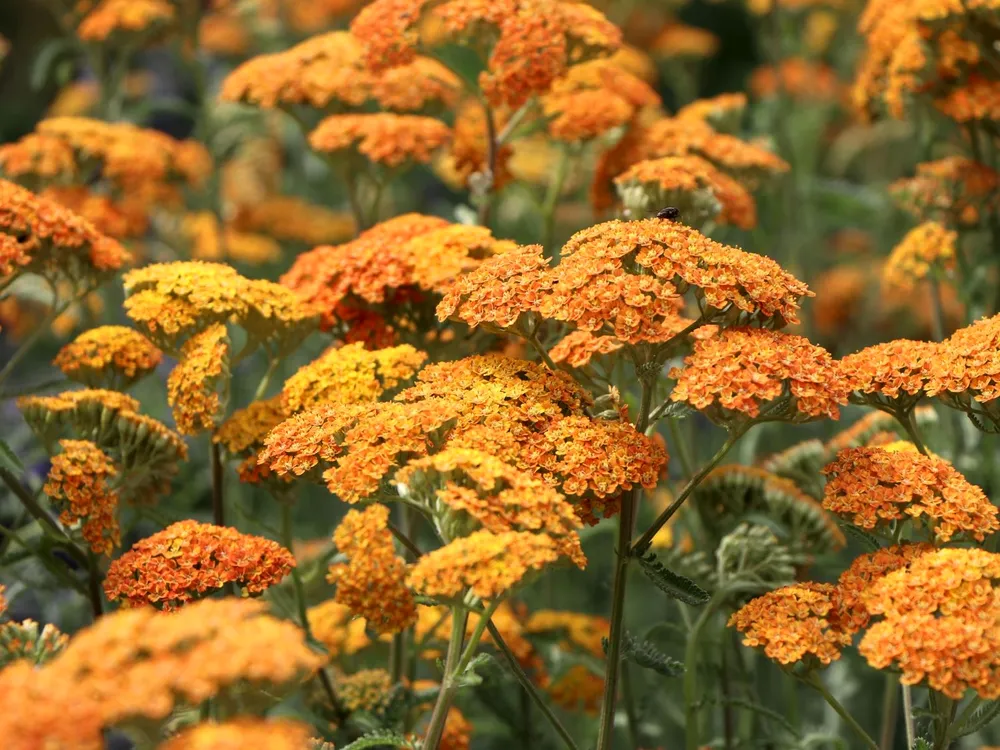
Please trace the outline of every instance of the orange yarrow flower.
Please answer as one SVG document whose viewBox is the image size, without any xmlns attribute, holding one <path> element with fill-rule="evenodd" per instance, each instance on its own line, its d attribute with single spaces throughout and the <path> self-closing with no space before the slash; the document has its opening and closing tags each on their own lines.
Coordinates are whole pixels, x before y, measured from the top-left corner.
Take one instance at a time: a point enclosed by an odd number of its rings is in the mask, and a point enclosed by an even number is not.
<svg viewBox="0 0 1000 750">
<path fill-rule="evenodd" d="M 840 361 L 840 369 L 854 395 L 853 400 L 876 406 L 891 407 L 908 411 L 927 393 L 931 379 L 932 363 L 943 354 L 941 345 L 933 342 L 912 341 L 900 339 L 868 347 L 860 351 L 844 357 Z"/>
<path fill-rule="evenodd" d="M 839 417 L 839 405 L 846 404 L 849 386 L 837 363 L 825 349 L 812 344 L 802 337 L 763 329 L 734 328 L 724 330 L 716 337 L 695 342 L 693 353 L 685 358 L 683 368 L 673 368 L 669 376 L 678 380 L 670 399 L 676 402 L 686 402 L 696 408 L 704 410 L 711 419 L 725 423 L 735 418 L 771 418 L 804 421 L 824 416 L 834 419 Z M 767 407 L 785 394 L 791 399 L 788 406 L 779 413 L 768 414 Z"/>
<path fill-rule="evenodd" d="M 831 511 L 849 517 L 854 524 L 869 530 L 887 521 L 901 521 L 912 516 L 918 523 L 923 516 L 933 532 L 937 543 L 947 543 L 955 534 L 967 534 L 981 542 L 1000 527 L 997 517 L 998 509 L 990 503 L 980 488 L 973 486 L 946 460 L 908 450 L 899 452 L 876 447 L 847 449 L 822 471 L 828 478 L 824 492 L 823 507 Z"/>
<path fill-rule="evenodd" d="M 127 552 L 111 564 L 103 587 L 110 600 L 124 599 L 127 606 L 135 607 L 150 604 L 166 610 L 176 609 L 209 592 L 220 589 L 231 583 L 238 584 L 250 594 L 258 594 L 285 577 L 296 563 L 291 553 L 273 541 L 241 533 L 234 529 L 185 520 L 173 524 L 161 531 L 137 543 Z"/>
<path fill-rule="evenodd" d="M 338 550 L 349 558 L 347 563 L 330 566 L 327 579 L 337 587 L 335 601 L 348 607 L 353 613 L 366 619 L 370 627 L 380 633 L 401 631 L 416 621 L 416 605 L 411 593 L 404 583 L 407 567 L 405 561 L 396 554 L 392 535 L 388 530 L 389 508 L 376 503 L 363 511 L 349 511 L 334 533 L 334 542 Z"/>
<path fill-rule="evenodd" d="M 98 388 L 103 386 L 124 388 L 152 372 L 162 360 L 162 352 L 139 332 L 124 326 L 101 326 L 84 332 L 60 350 L 53 362 L 67 377 L 90 387 Z"/>
<path fill-rule="evenodd" d="M 943 226 L 977 226 L 985 214 L 997 206 L 996 192 L 1000 184 L 1000 173 L 987 166 L 965 157 L 954 156 L 917 165 L 915 177 L 899 179 L 889 186 L 890 194 L 900 206 L 919 219 L 939 221 Z"/>
<path fill-rule="evenodd" d="M 442 122 L 432 118 L 414 115 L 399 115 L 388 113 L 333 115 L 323 120 L 309 136 L 309 143 L 315 150 L 327 153 L 355 151 L 371 161 L 391 167 L 397 167 L 407 162 L 429 163 L 435 151 L 445 146 L 451 136 L 450 128 Z"/>
<path fill-rule="evenodd" d="M 802 661 L 827 665 L 839 658 L 842 648 L 852 643 L 850 633 L 840 629 L 831 617 L 836 601 L 836 587 L 829 584 L 802 583 L 783 587 L 752 600 L 731 616 L 728 624 L 744 634 L 744 645 L 762 647 L 769 658 L 781 664 L 789 665 Z"/>
<path fill-rule="evenodd" d="M 894 247 L 882 271 L 882 284 L 906 291 L 913 290 L 914 282 L 924 279 L 930 274 L 945 272 L 951 270 L 955 265 L 957 232 L 948 230 L 937 222 L 924 222 L 909 232 L 898 245 Z"/>
<path fill-rule="evenodd" d="M 112 459 L 95 444 L 86 440 L 59 440 L 63 452 L 52 457 L 50 469 L 43 490 L 53 501 L 64 505 L 60 513 L 60 521 L 67 526 L 81 525 L 81 534 L 95 554 L 108 555 L 120 544 L 120 530 L 117 516 L 119 501 L 118 490 L 113 486 L 119 472 Z"/>
<path fill-rule="evenodd" d="M 934 550 L 933 545 L 926 543 L 895 545 L 857 557 L 838 579 L 836 597 L 834 597 L 835 611 L 831 616 L 843 630 L 853 634 L 859 632 L 868 626 L 871 617 L 864 603 L 864 597 L 872 585 L 888 573 L 907 567 L 915 558 Z"/>
<path fill-rule="evenodd" d="M 261 719 L 253 717 L 239 717 L 218 723 L 212 722 L 201 723 L 183 730 L 162 744 L 162 750 L 239 750 L 248 746 L 254 746 L 271 750 L 305 750 L 311 746 L 312 727 L 305 723 L 288 719 Z"/>
<path fill-rule="evenodd" d="M 225 325 L 218 323 L 191 337 L 182 348 L 180 361 L 171 373 L 167 382 L 168 402 L 172 408 L 179 432 L 191 435 L 214 428 L 216 420 L 223 408 L 218 389 L 220 385 L 228 392 L 230 344 Z"/>
<path fill-rule="evenodd" d="M 175 7 L 167 0 L 102 0 L 82 18 L 77 28 L 77 34 L 81 40 L 94 43 L 106 43 L 113 34 L 136 34 L 153 32 L 171 24 L 175 21 Z"/>
</svg>

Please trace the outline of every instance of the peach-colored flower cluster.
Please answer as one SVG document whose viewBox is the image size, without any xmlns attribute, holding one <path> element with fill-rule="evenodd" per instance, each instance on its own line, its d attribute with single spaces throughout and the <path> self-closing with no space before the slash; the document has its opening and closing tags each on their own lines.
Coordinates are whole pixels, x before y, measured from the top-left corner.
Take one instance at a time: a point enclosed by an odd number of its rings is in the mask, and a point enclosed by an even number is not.
<svg viewBox="0 0 1000 750">
<path fill-rule="evenodd" d="M 871 586 L 888 573 L 908 567 L 915 558 L 934 550 L 933 546 L 928 543 L 893 545 L 858 557 L 851 564 L 838 578 L 838 594 L 835 598 L 835 609 L 830 615 L 830 619 L 847 632 L 853 634 L 865 629 L 870 623 L 871 615 L 865 605 L 864 598 Z"/>
<path fill-rule="evenodd" d="M 604 679 L 585 664 L 574 664 L 546 688 L 551 700 L 566 710 L 573 711 L 580 711 L 589 715 L 596 715 L 600 709 L 604 691 Z"/>
<path fill-rule="evenodd" d="M 443 122 L 426 116 L 386 113 L 333 115 L 322 121 L 309 135 L 309 143 L 315 150 L 326 153 L 357 153 L 371 161 L 389 167 L 398 167 L 407 162 L 429 164 L 435 152 L 444 147 L 451 137 L 450 128 Z"/>
<path fill-rule="evenodd" d="M 105 386 L 112 389 L 125 388 L 153 371 L 162 359 L 162 352 L 139 332 L 124 326 L 109 325 L 97 327 L 84 332 L 60 350 L 53 362 L 68 378 L 94 388 Z"/>
<path fill-rule="evenodd" d="M 717 131 L 725 133 L 735 129 L 742 117 L 747 105 L 747 95 L 741 92 L 732 92 L 694 101 L 680 108 L 674 116 L 678 119 L 695 119 L 708 123 Z"/>
<path fill-rule="evenodd" d="M 386 506 L 375 504 L 362 511 L 350 510 L 334 532 L 334 542 L 338 550 L 347 557 L 348 562 L 335 564 L 329 567 L 328 580 L 337 586 L 335 601 L 349 608 L 351 612 L 366 619 L 369 626 L 378 632 L 398 632 L 416 622 L 416 605 L 412 595 L 404 583 L 407 567 L 405 561 L 396 554 L 392 535 L 388 529 L 389 510 Z"/>
<path fill-rule="evenodd" d="M 570 64 L 611 53 L 621 45 L 621 32 L 598 11 L 586 5 L 556 0 L 505 0 L 488 4 L 474 0 L 377 0 L 361 11 L 352 22 L 351 31 L 364 46 L 368 66 L 376 70 L 395 67 L 413 61 L 422 31 L 432 28 L 433 32 L 424 34 L 427 44 L 463 40 L 477 47 L 489 45 L 487 68 L 480 76 L 480 86 L 492 103 L 518 107 L 532 95 L 545 92 Z"/>
<path fill-rule="evenodd" d="M 80 523 L 82 536 L 96 554 L 110 555 L 114 548 L 120 545 L 120 530 L 117 516 L 119 497 L 114 485 L 118 475 L 118 470 L 111 458 L 92 442 L 84 440 L 60 440 L 62 452 L 54 456 L 43 490 L 52 500 L 63 506 L 60 513 L 60 521 L 69 527 Z"/>
<path fill-rule="evenodd" d="M 948 339 L 940 345 L 938 355 L 930 363 L 930 381 L 927 389 L 928 395 L 938 397 L 948 405 L 965 411 L 971 415 L 992 419 L 996 411 L 996 400 L 1000 393 L 1000 359 L 997 354 L 997 343 L 1000 338 L 1000 315 L 989 318 L 985 318 L 957 331 Z"/>
<path fill-rule="evenodd" d="M 675 369 L 669 374 L 678 381 L 670 396 L 673 401 L 686 402 L 705 411 L 709 417 L 724 424 L 736 418 L 802 421 L 824 416 L 834 419 L 839 418 L 839 406 L 846 403 L 850 387 L 838 364 L 825 349 L 812 344 L 802 337 L 763 329 L 733 328 L 722 331 L 718 336 L 695 342 L 693 353 L 684 359 L 684 367 Z M 772 410 L 782 396 L 789 400 L 780 409 Z"/>
<path fill-rule="evenodd" d="M 563 648 L 572 647 L 583 651 L 597 658 L 602 658 L 604 654 L 602 640 L 608 637 L 611 623 L 605 618 L 576 612 L 549 610 L 535 610 L 528 618 L 524 625 L 524 632 L 535 635 L 555 632 L 565 636 Z"/>
<path fill-rule="evenodd" d="M 883 284 L 897 287 L 904 291 L 912 290 L 915 281 L 921 280 L 929 276 L 951 270 L 955 264 L 957 232 L 948 230 L 937 222 L 930 221 L 922 224 L 910 231 L 892 251 L 882 271 Z"/>
<path fill-rule="evenodd" d="M 587 331 L 574 331 L 561 339 L 548 353 L 555 363 L 559 364 L 564 363 L 574 368 L 586 367 L 595 356 L 608 355 L 620 350 L 625 345 L 613 336 L 600 336 Z"/>
<path fill-rule="evenodd" d="M 955 534 L 966 534 L 980 541 L 1000 528 L 995 507 L 978 487 L 971 485 L 948 461 L 932 456 L 925 456 L 913 450 L 893 451 L 883 447 L 848 449 L 840 453 L 835 461 L 823 469 L 828 478 L 824 493 L 823 506 L 832 512 L 847 516 L 856 525 L 869 530 L 887 522 L 913 518 L 917 524 L 925 519 L 938 543 L 949 542 Z"/>
<path fill-rule="evenodd" d="M 123 599 L 128 606 L 134 607 L 149 604 L 168 610 L 175 609 L 206 594 L 223 588 L 228 584 L 240 585 L 248 594 L 258 594 L 285 577 L 296 563 L 291 553 L 273 541 L 241 533 L 234 529 L 187 520 L 177 522 L 138 543 L 111 564 L 103 587 L 109 599 Z"/>
<path fill-rule="evenodd" d="M 719 38 L 710 31 L 684 23 L 673 21 L 664 26 L 652 41 L 651 50 L 655 58 L 669 60 L 699 60 L 711 57 L 717 52 L 720 44 Z"/>
<path fill-rule="evenodd" d="M 247 690 L 262 689 L 275 694 L 296 684 L 320 667 L 324 659 L 309 648 L 298 625 L 266 615 L 264 602 L 233 598 L 199 601 L 175 613 L 164 613 L 148 607 L 120 610 L 105 616 L 75 636 L 65 650 L 41 668 L 22 660 L 0 671 L 0 694 L 5 695 L 5 710 L 0 717 L 0 734 L 10 750 L 37 750 L 44 747 L 96 750 L 104 746 L 104 730 L 132 720 L 146 719 L 163 721 L 180 705 L 197 705 L 216 696 L 238 697 Z"/>
<path fill-rule="evenodd" d="M 997 657 L 1000 640 L 995 623 L 1000 615 L 1000 601 L 994 583 L 1000 576 L 1000 556 L 980 549 L 940 549 L 917 557 L 907 567 L 889 573 L 873 583 L 862 597 L 868 612 L 883 619 L 871 626 L 859 645 L 859 650 L 872 666 L 882 670 L 894 665 L 902 671 L 901 683 L 911 685 L 925 682 L 933 689 L 957 701 L 971 688 L 983 698 L 993 699 L 1000 695 L 1000 661 Z"/>
<path fill-rule="evenodd" d="M 90 223 L 60 205 L 7 181 L 0 180 L 0 279 L 26 273 L 37 273 L 52 279 L 65 278 L 85 289 L 102 281 L 106 276 L 119 270 L 131 260 L 130 254 L 114 240 L 101 233 Z"/>
<path fill-rule="evenodd" d="M 938 221 L 945 226 L 969 227 L 977 226 L 987 214 L 997 207 L 997 191 L 1000 186 L 1000 174 L 990 167 L 964 157 L 953 156 L 934 161 L 917 164 L 915 177 L 899 179 L 889 186 L 890 193 L 899 205 L 922 221 Z"/>
<path fill-rule="evenodd" d="M 840 361 L 840 368 L 856 400 L 880 407 L 891 407 L 904 412 L 911 410 L 919 400 L 928 393 L 932 366 L 936 359 L 942 356 L 942 347 L 937 343 L 900 339 L 871 346 L 844 357 Z"/>
<path fill-rule="evenodd" d="M 168 402 L 172 408 L 178 431 L 190 435 L 214 428 L 216 419 L 224 407 L 217 390 L 220 384 L 227 386 L 229 376 L 230 342 L 224 324 L 217 323 L 194 335 L 182 346 L 179 363 L 170 374 L 167 383 Z"/>
</svg>

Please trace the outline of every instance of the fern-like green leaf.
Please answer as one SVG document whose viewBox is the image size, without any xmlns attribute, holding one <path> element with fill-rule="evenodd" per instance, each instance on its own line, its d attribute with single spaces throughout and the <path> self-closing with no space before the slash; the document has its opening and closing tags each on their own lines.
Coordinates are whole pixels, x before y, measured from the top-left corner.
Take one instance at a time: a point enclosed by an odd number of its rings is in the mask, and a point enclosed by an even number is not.
<svg viewBox="0 0 1000 750">
<path fill-rule="evenodd" d="M 683 663 L 668 656 L 657 649 L 651 642 L 639 639 L 626 632 L 623 635 L 622 652 L 623 658 L 630 660 L 640 667 L 651 670 L 668 677 L 677 677 L 684 673 L 685 667 Z M 602 639 L 606 654 L 607 650 L 606 639 Z"/>
<path fill-rule="evenodd" d="M 877 537 L 858 527 L 844 522 L 840 527 L 868 547 L 872 551 L 876 551 L 882 546 Z"/>
<path fill-rule="evenodd" d="M 367 734 L 345 746 L 340 750 L 367 750 L 371 748 L 377 748 L 381 749 L 394 748 L 405 750 L 411 750 L 414 746 L 413 742 L 402 735 L 391 730 L 377 730 Z"/>
<path fill-rule="evenodd" d="M 993 700 L 985 702 L 976 709 L 973 713 L 953 734 L 953 739 L 959 738 L 977 732 L 995 720 L 1000 713 L 1000 700 Z"/>
<path fill-rule="evenodd" d="M 711 598 L 710 594 L 699 586 L 693 581 L 672 571 L 664 566 L 653 553 L 638 557 L 640 566 L 645 574 L 658 588 L 669 596 L 689 605 L 696 606 L 705 604 Z"/>
</svg>

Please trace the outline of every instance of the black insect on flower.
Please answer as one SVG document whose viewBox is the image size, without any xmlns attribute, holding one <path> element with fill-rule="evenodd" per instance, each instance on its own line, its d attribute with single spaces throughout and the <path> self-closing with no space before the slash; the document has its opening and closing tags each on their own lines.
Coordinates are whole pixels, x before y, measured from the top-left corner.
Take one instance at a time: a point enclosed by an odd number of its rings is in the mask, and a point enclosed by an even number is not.
<svg viewBox="0 0 1000 750">
<path fill-rule="evenodd" d="M 657 219 L 673 221 L 677 220 L 680 216 L 680 212 L 678 208 L 670 206 L 660 209 L 656 214 Z"/>
</svg>

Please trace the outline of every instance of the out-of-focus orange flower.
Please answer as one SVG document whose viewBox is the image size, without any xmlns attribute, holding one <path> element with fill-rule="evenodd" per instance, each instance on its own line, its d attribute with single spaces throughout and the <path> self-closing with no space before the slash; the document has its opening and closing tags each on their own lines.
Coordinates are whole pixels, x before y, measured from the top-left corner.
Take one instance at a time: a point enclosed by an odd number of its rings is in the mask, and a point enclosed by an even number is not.
<svg viewBox="0 0 1000 750">
<path fill-rule="evenodd" d="M 149 225 L 148 206 L 141 198 L 124 196 L 116 200 L 104 195 L 99 195 L 82 186 L 51 186 L 44 189 L 39 195 L 64 206 L 93 224 L 98 231 L 117 239 L 140 237 L 146 233 Z"/>
<path fill-rule="evenodd" d="M 137 607 L 148 603 L 166 610 L 176 609 L 207 593 L 221 589 L 231 583 L 239 585 L 250 594 L 258 594 L 285 577 L 296 563 L 290 552 L 271 540 L 241 533 L 235 529 L 187 520 L 178 522 L 139 542 L 111 564 L 103 586 L 110 600 L 124 599 L 127 606 Z"/>
<path fill-rule="evenodd" d="M 481 102 L 473 98 L 468 98 L 457 105 L 453 125 L 452 139 L 448 148 L 438 156 L 435 166 L 438 176 L 457 189 L 465 188 L 473 174 L 483 174 L 489 166 L 489 142 L 486 115 Z M 493 184 L 496 189 L 504 187 L 512 178 L 509 163 L 512 159 L 515 147 L 506 142 L 495 149 L 495 162 Z M 495 127 L 502 127 L 508 114 L 506 107 L 494 112 Z"/>
<path fill-rule="evenodd" d="M 749 88 L 753 95 L 760 99 L 783 96 L 800 101 L 836 102 L 842 95 L 843 87 L 838 78 L 835 70 L 827 65 L 799 57 L 781 59 L 777 66 L 767 65 L 756 68 L 750 75 Z"/>
<path fill-rule="evenodd" d="M 388 672 L 383 669 L 378 668 L 360 670 L 352 674 L 339 676 L 337 682 L 337 699 L 347 712 L 351 713 L 359 711 L 363 711 L 374 714 L 382 713 L 388 706 L 391 699 L 392 679 Z"/>
<path fill-rule="evenodd" d="M 731 616 L 728 624 L 744 634 L 744 645 L 762 647 L 769 658 L 781 664 L 794 664 L 803 660 L 826 665 L 839 658 L 842 648 L 851 644 L 851 635 L 838 627 L 838 623 L 830 618 L 835 606 L 837 588 L 831 584 L 802 583 L 783 587 L 752 600 Z"/>
<path fill-rule="evenodd" d="M 172 408 L 178 431 L 189 435 L 213 428 L 223 405 L 217 390 L 220 384 L 228 389 L 230 344 L 225 325 L 220 322 L 192 336 L 183 346 L 179 363 L 172 371 L 167 382 L 168 402 Z"/>
<path fill-rule="evenodd" d="M 442 122 L 432 118 L 413 115 L 397 115 L 389 113 L 334 115 L 323 120 L 309 136 L 310 146 L 319 151 L 329 153 L 355 150 L 360 154 L 373 162 L 396 168 L 406 162 L 429 163 L 435 151 L 443 147 L 451 137 L 450 128 Z"/>
<path fill-rule="evenodd" d="M 713 56 L 719 48 L 719 38 L 710 31 L 678 22 L 671 22 L 662 29 L 653 41 L 651 49 L 653 56 L 662 59 L 703 59 Z"/>
<path fill-rule="evenodd" d="M 754 419 L 762 417 L 799 421 L 825 416 L 834 419 L 839 418 L 839 405 L 846 404 L 850 385 L 828 352 L 802 337 L 763 329 L 734 328 L 722 331 L 717 337 L 695 342 L 693 353 L 684 360 L 684 367 L 671 370 L 670 377 L 678 379 L 671 396 L 672 401 L 686 402 L 699 409 L 705 410 L 709 417 L 724 423 L 740 415 Z M 786 394 L 790 399 L 789 405 L 776 414 L 768 414 L 768 405 Z"/>
<path fill-rule="evenodd" d="M 39 273 L 51 278 L 65 278 L 84 287 L 96 284 L 108 274 L 119 270 L 132 259 L 129 253 L 115 241 L 95 229 L 93 225 L 60 205 L 4 180 L 0 180 L 0 278 L 22 273 Z"/>
<path fill-rule="evenodd" d="M 396 554 L 392 535 L 388 530 L 389 508 L 376 503 L 363 511 L 349 511 L 334 533 L 334 542 L 338 550 L 347 557 L 348 562 L 330 565 L 328 579 L 337 586 L 335 601 L 346 606 L 355 614 L 365 618 L 369 627 L 380 633 L 398 632 L 416 622 L 416 605 L 412 595 L 404 582 L 408 565 Z"/>
<path fill-rule="evenodd" d="M 217 723 L 202 723 L 183 730 L 161 745 L 161 750 L 238 750 L 250 746 L 271 750 L 305 750 L 311 747 L 312 728 L 308 724 L 288 719 L 262 719 L 247 717 L 240 717 Z"/>
<path fill-rule="evenodd" d="M 70 527 L 81 523 L 81 534 L 95 554 L 108 555 L 120 544 L 120 531 L 117 517 L 119 498 L 114 483 L 118 476 L 118 470 L 109 456 L 93 443 L 85 440 L 60 440 L 63 452 L 52 457 L 50 470 L 43 491 L 54 501 L 65 504 L 60 513 L 60 521 Z"/>
<path fill-rule="evenodd" d="M 349 656 L 369 646 L 372 642 L 366 633 L 366 620 L 361 617 L 355 617 L 350 607 L 335 600 L 331 599 L 307 609 L 307 615 L 311 631 L 317 640 L 326 648 L 332 660 L 340 656 Z M 420 613 L 429 608 L 421 607 Z"/>
<path fill-rule="evenodd" d="M 678 208 L 691 224 L 701 223 L 702 217 L 717 218 L 721 223 L 730 224 L 743 229 L 752 229 L 756 224 L 756 203 L 745 187 L 700 157 L 694 156 L 666 157 L 641 161 L 633 165 L 614 180 L 625 206 L 638 201 L 638 205 L 649 206 L 671 205 Z"/>
<path fill-rule="evenodd" d="M 824 492 L 823 506 L 830 511 L 847 516 L 856 525 L 870 530 L 885 522 L 914 518 L 916 523 L 926 522 L 938 543 L 947 543 L 955 534 L 967 534 L 979 541 L 1000 528 L 996 509 L 979 488 L 972 485 L 946 460 L 912 451 L 891 451 L 884 448 L 849 448 L 839 454 L 836 460 L 823 470 L 828 477 Z"/>
<path fill-rule="evenodd" d="M 550 610 L 537 610 L 530 615 L 524 626 L 525 632 L 535 635 L 556 632 L 564 635 L 566 640 L 564 647 L 576 647 L 597 658 L 602 658 L 604 654 L 602 642 L 609 635 L 610 623 L 606 618 L 581 613 Z"/>
<path fill-rule="evenodd" d="M 68 378 L 93 388 L 106 387 L 110 389 L 124 388 L 151 373 L 162 360 L 162 352 L 139 332 L 124 326 L 101 326 L 84 332 L 60 350 L 53 362 Z"/>
<path fill-rule="evenodd" d="M 987 212 L 994 209 L 997 204 L 997 191 L 1000 186 L 1000 174 L 991 168 L 964 157 L 955 156 L 916 165 L 916 177 L 900 179 L 889 186 L 890 194 L 900 206 L 922 220 L 935 220 L 946 226 L 976 226 Z"/>
<path fill-rule="evenodd" d="M 818 275 L 811 283 L 817 295 L 811 305 L 813 322 L 823 340 L 837 340 L 850 329 L 852 324 L 862 312 L 862 307 L 871 277 L 870 273 L 859 267 L 847 265 L 835 267 Z"/>
<path fill-rule="evenodd" d="M 252 402 L 248 407 L 236 411 L 213 432 L 213 441 L 222 444 L 231 455 L 243 455 L 245 460 L 238 470 L 241 481 L 251 483 L 261 482 L 271 474 L 267 467 L 258 465 L 258 453 L 267 434 L 290 415 L 283 407 L 280 395 L 270 399 Z"/>
<path fill-rule="evenodd" d="M 96 7 L 89 11 L 80 22 L 77 28 L 77 35 L 84 41 L 95 43 L 105 43 L 115 34 L 149 34 L 162 29 L 174 22 L 176 15 L 172 3 L 167 0 L 100 0 Z"/>
<path fill-rule="evenodd" d="M 353 217 L 346 213 L 334 211 L 320 205 L 313 204 L 295 196 L 269 195 L 259 201 L 239 206 L 229 225 L 235 230 L 241 232 L 261 233 L 279 240 L 293 241 L 312 246 L 327 243 L 342 242 L 354 236 L 356 229 Z"/>
<path fill-rule="evenodd" d="M 973 76 L 964 85 L 951 91 L 944 97 L 935 100 L 934 106 L 946 116 L 959 123 L 966 123 L 978 121 L 994 122 L 1000 119 L 1000 81 L 994 80 L 979 76 Z"/>
<path fill-rule="evenodd" d="M 910 685 L 926 682 L 933 689 L 957 701 L 971 688 L 983 697 L 992 699 L 1000 695 L 1000 663 L 997 656 L 1000 643 L 995 624 L 1000 611 L 993 582 L 1000 577 L 1000 556 L 980 549 L 939 549 L 919 556 L 906 567 L 886 574 L 872 584 L 862 596 L 869 613 L 884 618 L 871 626 L 859 645 L 859 652 L 878 670 L 894 664 L 902 671 L 901 682 Z"/>
<path fill-rule="evenodd" d="M 912 290 L 915 281 L 922 280 L 930 274 L 951 270 L 955 265 L 957 232 L 948 230 L 938 222 L 930 221 L 922 224 L 910 231 L 893 250 L 882 270 L 883 285 L 898 287 L 906 292 Z"/>
<path fill-rule="evenodd" d="M 728 132 L 734 129 L 738 125 L 747 105 L 747 96 L 741 92 L 732 92 L 694 101 L 678 110 L 675 116 L 678 119 L 694 119 L 706 122 L 714 128 L 722 132 Z"/>
<path fill-rule="evenodd" d="M 570 667 L 566 672 L 551 683 L 547 689 L 552 700 L 558 705 L 569 711 L 581 711 L 590 715 L 596 715 L 599 711 L 604 691 L 604 680 L 602 676 L 596 674 L 584 664 L 577 664 Z"/>
<path fill-rule="evenodd" d="M 245 21 L 237 14 L 223 10 L 205 14 L 200 20 L 198 31 L 199 48 L 213 54 L 228 57 L 239 58 L 246 55 L 252 43 L 252 35 Z"/>
<path fill-rule="evenodd" d="M 185 215 L 181 224 L 181 231 L 191 245 L 191 257 L 196 260 L 219 261 L 225 258 L 232 260 L 255 264 L 268 263 L 281 257 L 281 246 L 273 239 L 266 236 L 237 231 L 230 226 L 222 226 L 213 212 L 198 212 Z"/>
</svg>

